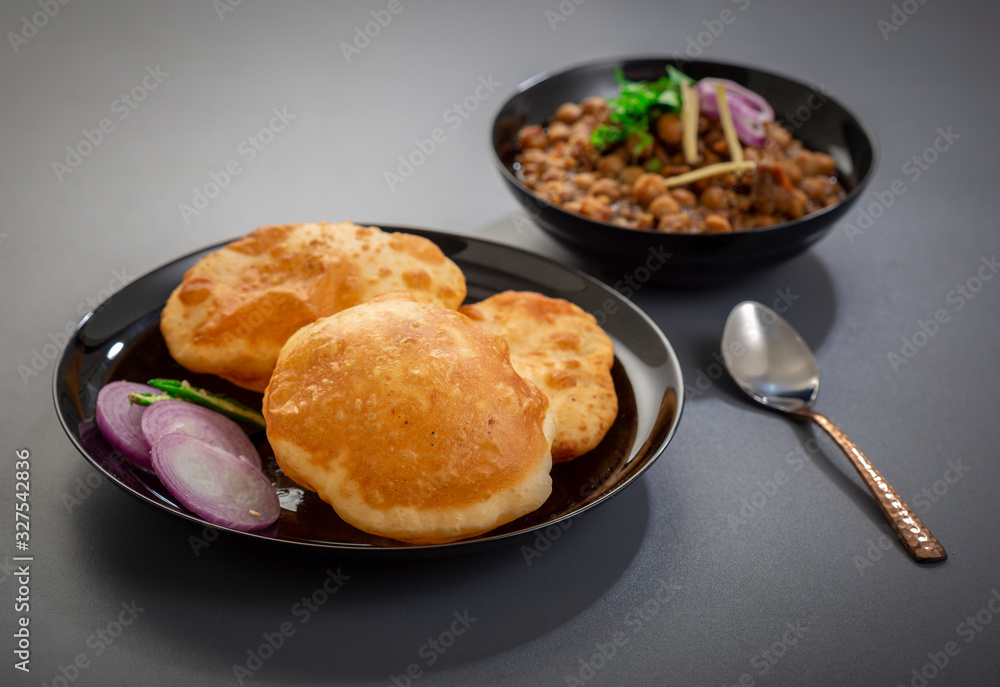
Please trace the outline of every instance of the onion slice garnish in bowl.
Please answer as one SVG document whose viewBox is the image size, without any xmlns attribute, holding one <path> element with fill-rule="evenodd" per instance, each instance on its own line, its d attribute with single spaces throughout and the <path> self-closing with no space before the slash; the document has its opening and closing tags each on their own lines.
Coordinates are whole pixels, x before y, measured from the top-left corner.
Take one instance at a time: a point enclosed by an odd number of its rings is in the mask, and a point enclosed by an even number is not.
<svg viewBox="0 0 1000 687">
<path fill-rule="evenodd" d="M 700 80 L 697 85 L 701 112 L 709 116 L 719 118 L 720 110 L 715 90 L 720 82 L 724 85 L 727 102 L 733 118 L 733 123 L 739 137 L 744 144 L 757 148 L 763 147 L 766 133 L 764 124 L 774 120 L 774 111 L 770 104 L 759 94 L 731 80 L 707 77 Z"/>
<path fill-rule="evenodd" d="M 143 384 L 117 380 L 102 387 L 98 394 L 96 406 L 96 421 L 101 434 L 112 448 L 118 451 L 127 459 L 143 469 L 152 470 L 150 447 L 143 435 L 141 427 L 141 419 L 144 413 L 144 407 L 132 404 L 128 399 L 129 393 L 142 393 L 157 392 L 154 388 Z"/>
<path fill-rule="evenodd" d="M 156 402 L 145 408 L 141 421 L 142 433 L 149 447 L 154 447 L 165 435 L 182 433 L 224 450 L 242 459 L 257 470 L 261 470 L 261 460 L 258 452 L 242 429 L 233 421 L 215 411 L 182 400 L 165 400 Z"/>
<path fill-rule="evenodd" d="M 274 524 L 280 513 L 280 503 L 274 487 L 262 472 L 230 452 L 189 435 L 180 433 L 169 433 L 157 440 L 152 449 L 152 464 L 157 475 L 166 488 L 185 507 L 212 524 L 244 531 L 256 530 Z"/>
</svg>

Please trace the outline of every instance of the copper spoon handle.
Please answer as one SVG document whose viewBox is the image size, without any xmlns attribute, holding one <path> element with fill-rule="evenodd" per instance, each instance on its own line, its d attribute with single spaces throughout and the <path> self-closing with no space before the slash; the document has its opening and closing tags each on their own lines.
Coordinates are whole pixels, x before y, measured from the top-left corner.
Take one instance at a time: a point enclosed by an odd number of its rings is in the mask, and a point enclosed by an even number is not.
<svg viewBox="0 0 1000 687">
<path fill-rule="evenodd" d="M 836 425 L 823 415 L 811 409 L 803 409 L 794 412 L 799 415 L 814 421 L 830 435 L 848 457 L 875 499 L 884 516 L 894 529 L 902 544 L 913 558 L 918 562 L 924 563 L 944 560 L 947 556 L 945 549 L 914 513 L 905 502 L 857 447 Z"/>
</svg>

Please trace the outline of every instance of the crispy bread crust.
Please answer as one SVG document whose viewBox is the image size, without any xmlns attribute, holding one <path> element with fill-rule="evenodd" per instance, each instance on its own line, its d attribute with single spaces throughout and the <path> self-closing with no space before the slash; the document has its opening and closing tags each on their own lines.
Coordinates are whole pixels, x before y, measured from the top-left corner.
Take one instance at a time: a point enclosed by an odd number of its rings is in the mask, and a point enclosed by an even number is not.
<svg viewBox="0 0 1000 687">
<path fill-rule="evenodd" d="M 555 436 L 552 451 L 554 462 L 563 462 L 582 455 L 597 446 L 610 428 L 618 414 L 618 401 L 610 371 L 614 362 L 613 342 L 590 314 L 566 300 L 551 298 L 532 292 L 507 291 L 495 295 L 479 303 L 461 307 L 460 311 L 488 330 L 505 338 L 509 344 L 512 363 L 519 373 L 536 384 L 549 399 L 555 425 Z"/>
<path fill-rule="evenodd" d="M 430 241 L 421 237 L 343 223 L 294 224 L 263 227 L 204 257 L 190 269 L 170 297 L 161 316 L 161 329 L 171 355 L 190 371 L 216 374 L 246 388 L 263 392 L 283 343 L 303 325 L 388 292 L 404 289 L 420 301 L 457 309 L 466 294 L 464 274 Z"/>
<path fill-rule="evenodd" d="M 414 543 L 443 543 L 483 533 L 538 508 L 551 493 L 551 430 L 546 433 L 548 399 L 535 385 L 519 376 L 510 363 L 506 342 L 455 311 L 417 302 L 405 294 L 390 294 L 327 317 L 300 329 L 284 346 L 264 398 L 267 435 L 281 469 L 296 482 L 317 492 L 344 520 L 367 532 Z"/>
</svg>

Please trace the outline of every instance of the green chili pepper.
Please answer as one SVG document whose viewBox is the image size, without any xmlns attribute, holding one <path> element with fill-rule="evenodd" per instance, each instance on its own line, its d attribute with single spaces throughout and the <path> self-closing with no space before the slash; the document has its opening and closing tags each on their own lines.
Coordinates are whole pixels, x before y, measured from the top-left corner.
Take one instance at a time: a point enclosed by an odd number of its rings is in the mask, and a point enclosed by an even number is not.
<svg viewBox="0 0 1000 687">
<path fill-rule="evenodd" d="M 161 394 L 143 393 L 133 393 L 129 395 L 129 401 L 141 405 L 146 405 L 163 400 L 185 400 L 212 409 L 234 420 L 242 422 L 258 429 L 265 429 L 265 418 L 258 412 L 232 399 L 222 395 L 209 392 L 205 389 L 193 387 L 187 380 L 160 379 L 148 380 L 148 385 L 166 392 Z"/>
</svg>

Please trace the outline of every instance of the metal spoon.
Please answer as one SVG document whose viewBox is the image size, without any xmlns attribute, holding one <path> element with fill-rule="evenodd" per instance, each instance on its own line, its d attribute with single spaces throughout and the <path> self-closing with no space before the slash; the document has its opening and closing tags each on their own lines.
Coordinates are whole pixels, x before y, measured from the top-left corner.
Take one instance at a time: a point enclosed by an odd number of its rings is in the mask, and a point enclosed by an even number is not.
<svg viewBox="0 0 1000 687">
<path fill-rule="evenodd" d="M 882 513 L 895 530 L 904 547 L 917 562 L 936 562 L 947 558 L 944 548 L 851 440 L 827 418 L 811 408 L 818 392 L 819 376 L 817 364 L 809 347 L 792 327 L 774 311 L 755 301 L 745 301 L 735 307 L 727 318 L 722 337 L 722 351 L 726 368 L 741 389 L 761 404 L 814 422 L 824 429 L 845 453 L 875 499 Z"/>
</svg>

